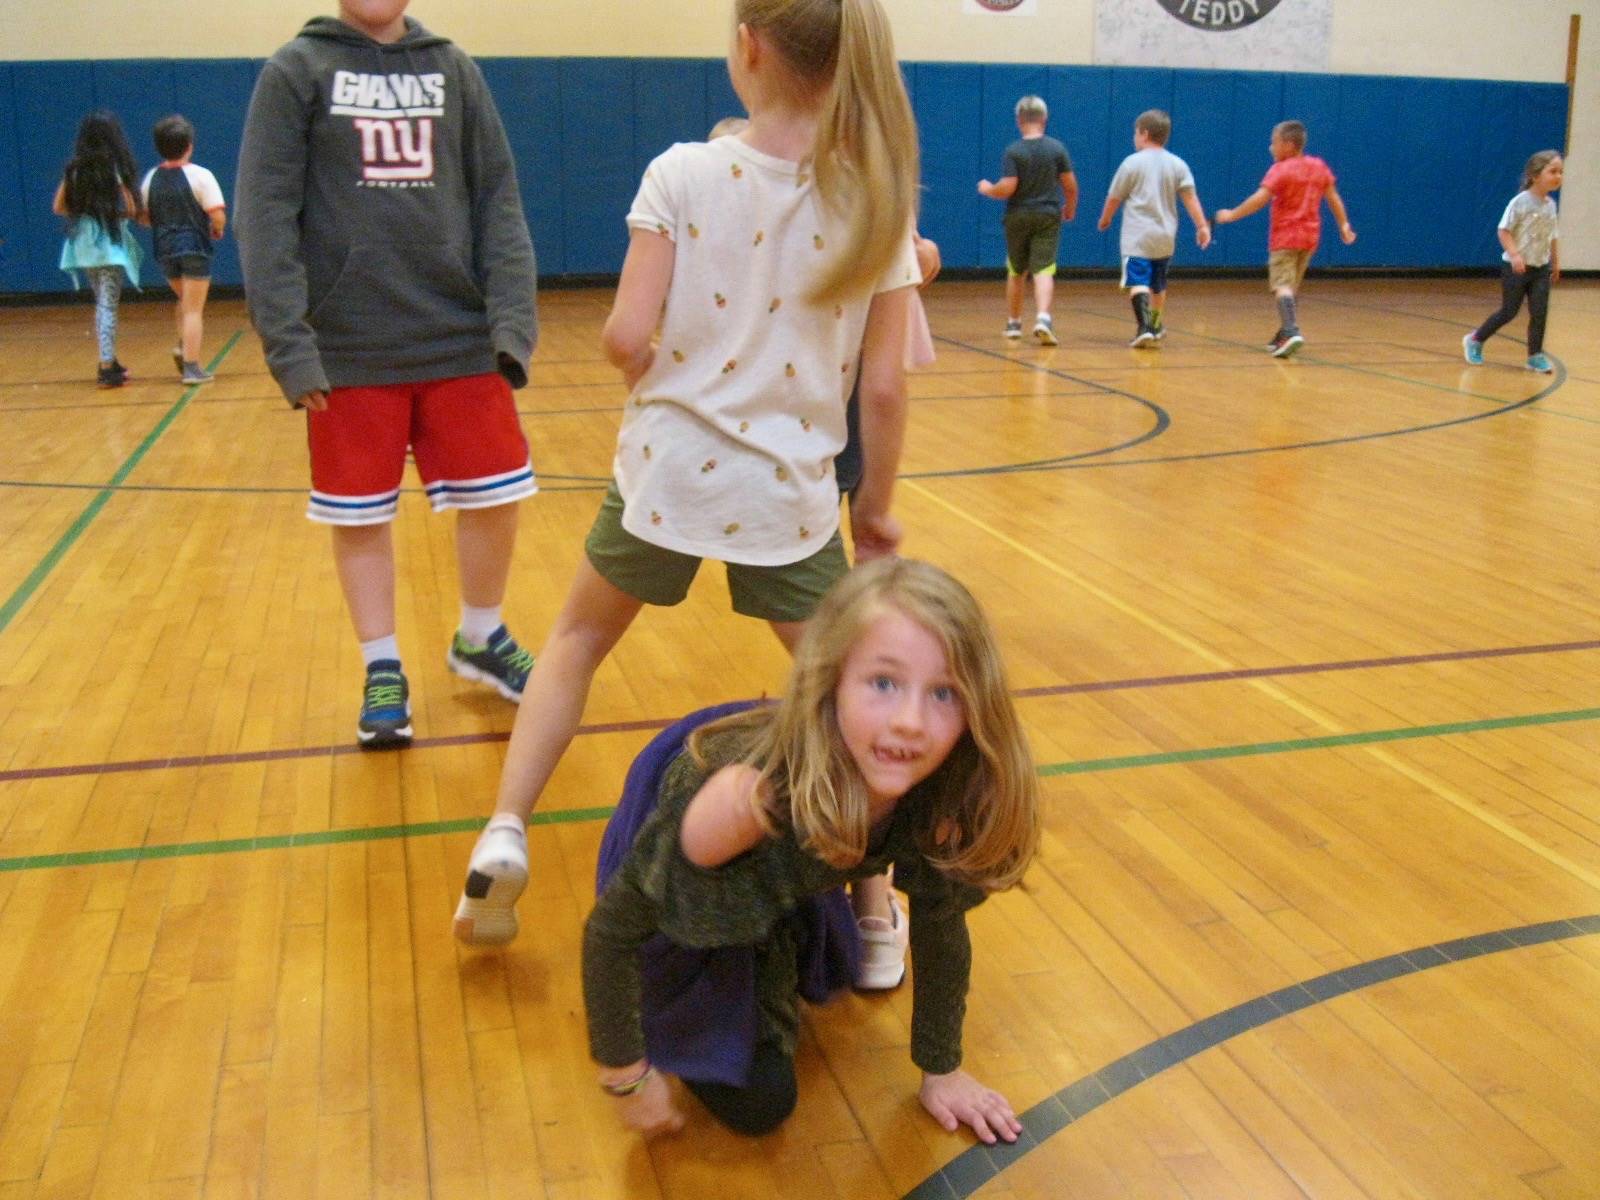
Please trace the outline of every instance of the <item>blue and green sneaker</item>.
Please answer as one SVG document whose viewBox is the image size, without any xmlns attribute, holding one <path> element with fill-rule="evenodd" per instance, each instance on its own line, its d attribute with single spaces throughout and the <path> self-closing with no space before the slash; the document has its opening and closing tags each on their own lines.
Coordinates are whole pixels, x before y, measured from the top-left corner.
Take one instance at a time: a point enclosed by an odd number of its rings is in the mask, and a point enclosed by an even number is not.
<svg viewBox="0 0 1600 1200">
<path fill-rule="evenodd" d="M 409 745 L 413 736 L 408 684 L 399 661 L 384 659 L 369 664 L 363 691 L 363 700 L 358 723 L 358 742 L 362 749 L 380 749 Z"/>
<path fill-rule="evenodd" d="M 519 703 L 535 657 L 516 642 L 505 626 L 501 624 L 489 637 L 486 646 L 475 646 L 465 640 L 458 629 L 454 636 L 447 657 L 447 664 L 452 671 L 466 678 L 489 684 L 509 700 Z"/>
</svg>

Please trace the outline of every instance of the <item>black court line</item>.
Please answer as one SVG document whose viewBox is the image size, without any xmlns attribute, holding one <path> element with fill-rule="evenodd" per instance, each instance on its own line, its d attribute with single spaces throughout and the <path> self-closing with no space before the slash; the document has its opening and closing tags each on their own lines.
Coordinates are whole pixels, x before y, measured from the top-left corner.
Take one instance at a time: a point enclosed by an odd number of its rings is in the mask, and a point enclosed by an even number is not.
<svg viewBox="0 0 1600 1200">
<path fill-rule="evenodd" d="M 1356 964 L 1271 992 L 1217 1013 L 1149 1043 L 1061 1089 L 1018 1116 L 1024 1130 L 1014 1144 L 973 1145 L 905 1194 L 902 1200 L 964 1200 L 1044 1142 L 1122 1094 L 1152 1078 L 1242 1034 L 1259 1029 L 1283 1017 L 1372 986 L 1485 955 L 1600 934 L 1600 913 L 1514 927 L 1437 943 Z"/>
</svg>

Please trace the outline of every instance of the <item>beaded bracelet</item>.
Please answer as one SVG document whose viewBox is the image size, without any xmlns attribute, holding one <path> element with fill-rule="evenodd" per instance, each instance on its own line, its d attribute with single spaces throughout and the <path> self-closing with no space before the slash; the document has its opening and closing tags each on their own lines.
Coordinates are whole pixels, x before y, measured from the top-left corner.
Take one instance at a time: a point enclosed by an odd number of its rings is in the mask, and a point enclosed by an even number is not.
<svg viewBox="0 0 1600 1200">
<path fill-rule="evenodd" d="M 656 1072 L 654 1066 L 647 1064 L 645 1068 L 635 1079 L 622 1083 L 601 1082 L 600 1086 L 603 1091 L 612 1096 L 621 1098 L 630 1096 L 638 1092 Z"/>
</svg>

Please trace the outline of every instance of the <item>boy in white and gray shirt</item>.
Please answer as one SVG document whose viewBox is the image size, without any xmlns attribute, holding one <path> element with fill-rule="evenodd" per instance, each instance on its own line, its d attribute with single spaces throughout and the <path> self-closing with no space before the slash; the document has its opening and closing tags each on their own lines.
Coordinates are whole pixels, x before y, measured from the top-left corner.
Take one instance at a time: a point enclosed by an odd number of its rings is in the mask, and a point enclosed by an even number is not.
<svg viewBox="0 0 1600 1200">
<path fill-rule="evenodd" d="M 1108 229 L 1119 206 L 1126 204 L 1119 243 L 1123 260 L 1121 286 L 1128 290 L 1138 326 L 1131 347 L 1153 346 L 1164 336 L 1163 313 L 1166 295 L 1168 265 L 1174 250 L 1178 221 L 1177 206 L 1180 199 L 1195 224 L 1197 243 L 1202 250 L 1210 244 L 1211 234 L 1188 164 L 1164 148 L 1171 132 L 1171 117 L 1162 110 L 1148 110 L 1136 118 L 1133 139 L 1136 152 L 1124 159 L 1113 177 L 1098 225 L 1101 232 Z"/>
</svg>

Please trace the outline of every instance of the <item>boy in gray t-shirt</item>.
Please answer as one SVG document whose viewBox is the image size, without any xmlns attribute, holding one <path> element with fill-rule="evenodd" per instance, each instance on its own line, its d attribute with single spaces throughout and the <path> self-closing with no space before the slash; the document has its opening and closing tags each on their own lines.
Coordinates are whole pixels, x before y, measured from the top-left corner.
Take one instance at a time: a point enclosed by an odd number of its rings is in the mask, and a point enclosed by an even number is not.
<svg viewBox="0 0 1600 1200">
<path fill-rule="evenodd" d="M 1171 118 L 1162 110 L 1148 110 L 1136 118 L 1133 139 L 1136 152 L 1124 159 L 1113 177 L 1097 228 L 1107 231 L 1119 206 L 1124 205 L 1120 242 L 1123 265 L 1121 285 L 1129 291 L 1137 325 L 1132 347 L 1154 346 L 1164 335 L 1163 319 L 1168 263 L 1174 250 L 1178 222 L 1177 205 L 1180 199 L 1195 224 L 1197 243 L 1202 250 L 1210 244 L 1211 234 L 1188 164 L 1164 148 L 1171 131 Z"/>
</svg>

